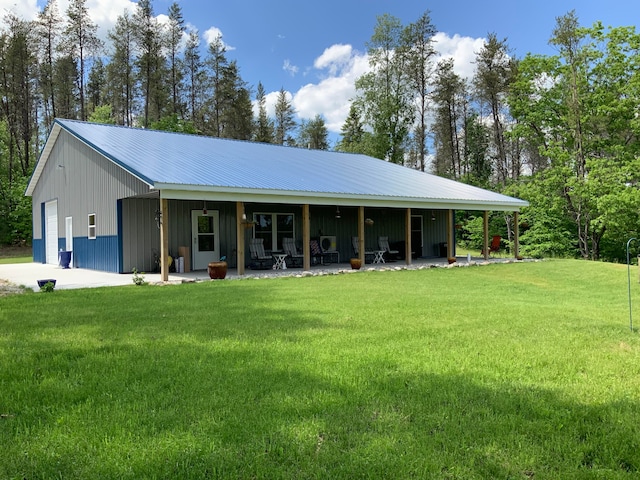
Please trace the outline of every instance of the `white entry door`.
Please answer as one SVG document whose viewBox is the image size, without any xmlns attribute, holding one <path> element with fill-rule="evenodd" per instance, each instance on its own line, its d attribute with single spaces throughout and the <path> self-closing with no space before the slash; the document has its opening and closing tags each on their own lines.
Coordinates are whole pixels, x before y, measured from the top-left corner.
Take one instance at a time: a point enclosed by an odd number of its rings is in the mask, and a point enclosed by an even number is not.
<svg viewBox="0 0 640 480">
<path fill-rule="evenodd" d="M 72 217 L 65 217 L 65 250 L 73 252 L 73 236 Z M 73 259 L 72 259 L 70 267 L 73 267 Z"/>
<path fill-rule="evenodd" d="M 207 269 L 208 263 L 220 260 L 219 243 L 219 211 L 209 211 L 205 214 L 202 210 L 192 210 L 192 262 L 192 270 L 200 270 Z"/>
<path fill-rule="evenodd" d="M 57 200 L 56 200 L 45 203 L 45 241 L 46 263 L 56 265 L 59 263 L 58 254 L 58 228 L 57 205 Z"/>
</svg>

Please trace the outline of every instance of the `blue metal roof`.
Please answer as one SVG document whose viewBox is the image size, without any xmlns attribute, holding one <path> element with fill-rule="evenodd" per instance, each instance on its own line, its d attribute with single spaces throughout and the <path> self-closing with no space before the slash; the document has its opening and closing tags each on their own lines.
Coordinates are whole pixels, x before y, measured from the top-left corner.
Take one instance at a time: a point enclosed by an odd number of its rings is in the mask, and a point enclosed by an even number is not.
<svg viewBox="0 0 640 480">
<path fill-rule="evenodd" d="M 291 195 L 341 199 L 346 197 L 375 200 L 384 202 L 402 199 L 420 204 L 443 204 L 452 202 L 452 209 L 458 204 L 475 205 L 481 208 L 518 209 L 529 204 L 524 201 L 363 155 L 288 147 L 276 145 L 190 135 L 57 119 L 38 163 L 45 162 L 55 140 L 61 128 L 73 135 L 152 187 L 159 189 L 184 190 L 235 190 L 281 196 Z M 37 167 L 26 194 L 31 193 L 42 169 Z"/>
</svg>

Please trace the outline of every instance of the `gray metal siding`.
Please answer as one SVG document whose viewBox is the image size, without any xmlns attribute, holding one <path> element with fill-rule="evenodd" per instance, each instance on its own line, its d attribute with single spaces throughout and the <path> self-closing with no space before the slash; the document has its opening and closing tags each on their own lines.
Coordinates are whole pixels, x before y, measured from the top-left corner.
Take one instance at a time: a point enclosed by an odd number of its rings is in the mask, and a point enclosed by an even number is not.
<svg viewBox="0 0 640 480">
<path fill-rule="evenodd" d="M 96 213 L 96 236 L 108 236 L 117 235 L 117 207 L 115 200 L 149 192 L 148 186 L 63 130 L 59 136 L 55 144 L 33 193 L 33 216 L 34 238 L 42 238 L 40 203 L 54 199 L 58 199 L 58 234 L 61 239 L 65 237 L 64 219 L 69 216 L 73 216 L 73 237 L 88 237 L 88 214 Z"/>
<path fill-rule="evenodd" d="M 151 272 L 155 270 L 154 252 L 160 252 L 160 234 L 155 219 L 155 213 L 159 208 L 159 199 L 134 198 L 122 200 L 122 226 L 123 272 L 131 272 L 135 268 L 141 272 Z"/>
</svg>

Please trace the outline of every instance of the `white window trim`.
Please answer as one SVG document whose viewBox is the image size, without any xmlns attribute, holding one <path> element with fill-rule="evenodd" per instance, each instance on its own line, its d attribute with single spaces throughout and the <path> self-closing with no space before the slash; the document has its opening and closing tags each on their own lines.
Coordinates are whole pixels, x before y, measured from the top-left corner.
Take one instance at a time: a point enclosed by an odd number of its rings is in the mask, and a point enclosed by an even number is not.
<svg viewBox="0 0 640 480">
<path fill-rule="evenodd" d="M 89 213 L 88 216 L 88 239 L 93 240 L 97 239 L 97 217 L 96 213 Z M 92 216 L 93 218 L 93 224 L 92 221 Z"/>
<path fill-rule="evenodd" d="M 293 220 L 291 236 L 295 238 L 295 214 L 292 212 L 253 212 L 253 218 L 257 223 L 257 215 L 270 215 L 272 218 L 272 229 L 271 233 L 272 239 L 272 245 L 277 245 L 278 234 L 277 225 L 277 216 L 280 215 L 287 216 L 291 216 Z M 253 233 L 254 239 L 256 231 L 254 226 Z"/>
</svg>

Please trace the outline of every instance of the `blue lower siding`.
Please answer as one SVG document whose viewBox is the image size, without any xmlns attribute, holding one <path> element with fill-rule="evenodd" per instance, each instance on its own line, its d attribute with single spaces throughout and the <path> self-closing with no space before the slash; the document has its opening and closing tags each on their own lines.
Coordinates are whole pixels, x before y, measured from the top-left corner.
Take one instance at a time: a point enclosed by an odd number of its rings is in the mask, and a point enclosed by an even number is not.
<svg viewBox="0 0 640 480">
<path fill-rule="evenodd" d="M 32 239 L 32 246 L 33 262 L 40 263 L 45 263 L 45 244 L 43 239 Z"/>
<path fill-rule="evenodd" d="M 74 251 L 73 254 L 73 263 L 75 267 L 105 271 L 117 273 L 121 273 L 121 255 L 119 251 L 118 235 L 113 236 L 104 236 L 91 240 L 85 237 L 74 237 L 73 242 Z"/>
</svg>

